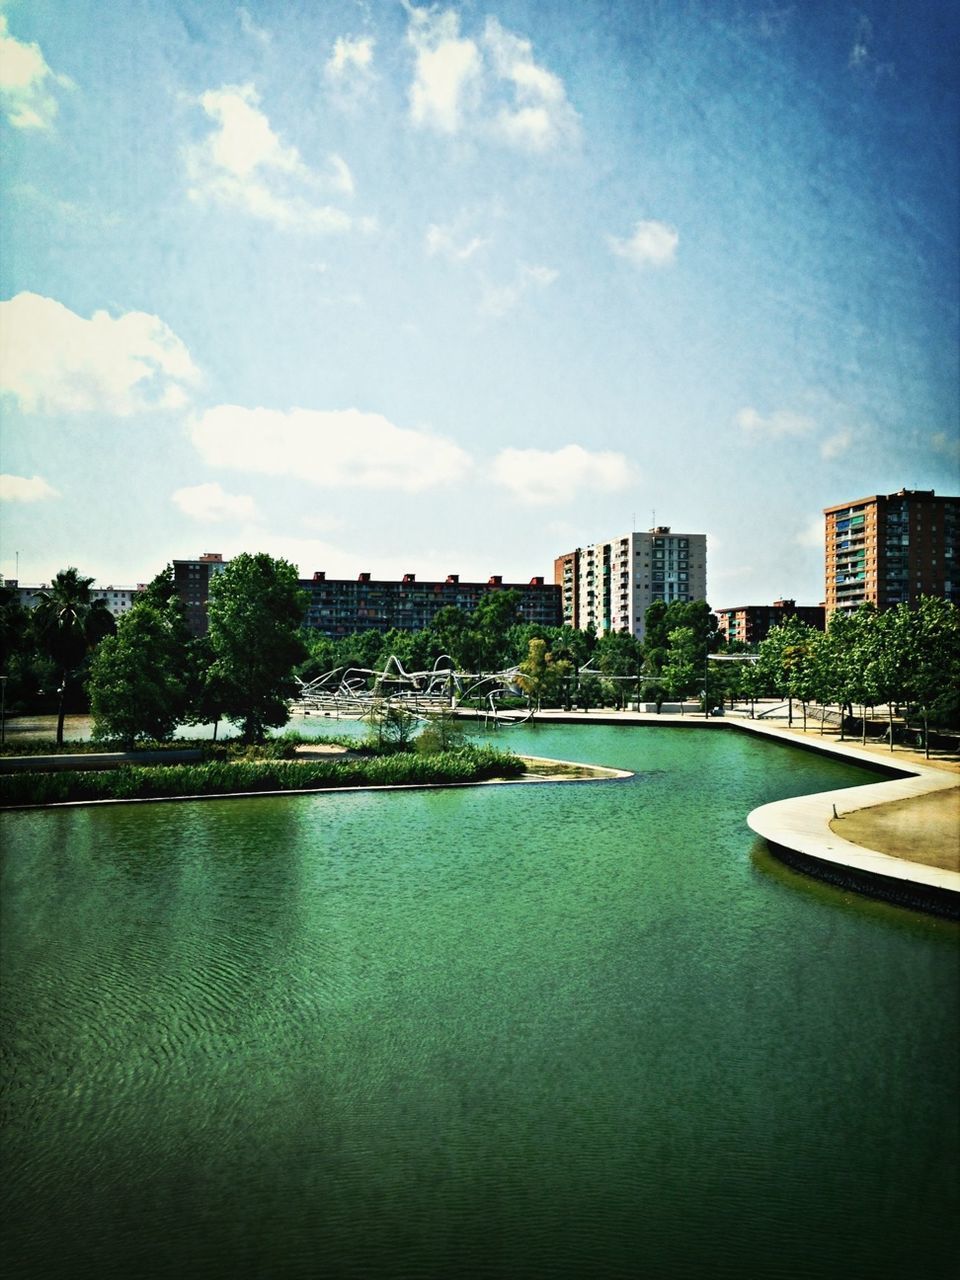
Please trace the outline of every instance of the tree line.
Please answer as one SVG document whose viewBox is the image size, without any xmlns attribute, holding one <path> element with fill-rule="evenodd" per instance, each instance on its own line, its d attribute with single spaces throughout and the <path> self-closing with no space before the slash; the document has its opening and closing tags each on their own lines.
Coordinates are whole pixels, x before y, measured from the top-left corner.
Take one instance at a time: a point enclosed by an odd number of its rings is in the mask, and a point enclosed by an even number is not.
<svg viewBox="0 0 960 1280">
<path fill-rule="evenodd" d="M 410 672 L 445 666 L 479 675 L 515 668 L 518 693 L 533 707 L 624 707 L 637 698 L 657 704 L 696 696 L 703 710 L 774 695 L 799 706 L 805 721 L 811 704 L 840 706 L 848 721 L 859 706 L 865 734 L 866 707 L 888 705 L 891 741 L 896 708 L 916 710 L 925 726 L 956 724 L 960 636 L 957 606 L 933 596 L 880 614 L 866 605 L 855 613 L 835 612 L 825 634 L 792 617 L 773 629 L 753 654 L 736 642 L 728 648 L 706 601 L 654 603 L 646 610 L 644 642 L 623 631 L 603 634 L 523 622 L 517 591 L 490 592 L 471 613 L 444 606 L 423 631 L 371 630 L 333 639 L 303 626 L 306 599 L 293 565 L 262 554 L 237 556 L 211 584 L 206 635 L 191 639 L 169 565 L 117 621 L 90 593 L 92 581 L 73 568 L 62 570 L 31 612 L 22 608 L 12 590 L 0 587 L 0 644 L 8 710 L 57 709 L 59 743 L 66 710 L 91 709 L 96 737 L 124 742 L 168 739 L 178 725 L 233 721 L 247 741 L 261 741 L 268 729 L 284 725 L 300 684 L 337 669 L 381 670 L 391 654 Z M 743 662 L 710 662 L 707 655 L 727 652 L 757 659 Z"/>
</svg>

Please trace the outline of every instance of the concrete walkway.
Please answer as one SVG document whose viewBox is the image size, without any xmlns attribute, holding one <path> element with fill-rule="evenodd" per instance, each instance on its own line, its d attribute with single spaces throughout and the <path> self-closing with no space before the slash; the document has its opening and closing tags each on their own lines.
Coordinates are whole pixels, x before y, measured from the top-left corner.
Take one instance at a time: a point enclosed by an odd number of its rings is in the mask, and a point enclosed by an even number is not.
<svg viewBox="0 0 960 1280">
<path fill-rule="evenodd" d="M 939 866 L 898 855 L 894 831 L 881 810 L 898 804 L 901 825 L 924 821 L 930 802 L 924 798 L 959 791 L 960 779 L 951 769 L 918 763 L 913 753 L 876 752 L 848 742 L 821 740 L 817 734 L 797 734 L 783 727 L 740 720 L 736 726 L 744 731 L 901 775 L 876 783 L 773 802 L 750 812 L 747 824 L 789 862 L 839 884 L 960 919 L 960 871 L 952 868 L 938 855 Z M 940 821 L 950 814 L 950 800 L 936 807 Z M 940 826 L 946 848 L 951 847 L 955 834 Z M 861 840 L 846 839 L 845 818 L 856 815 L 849 834 Z"/>
</svg>

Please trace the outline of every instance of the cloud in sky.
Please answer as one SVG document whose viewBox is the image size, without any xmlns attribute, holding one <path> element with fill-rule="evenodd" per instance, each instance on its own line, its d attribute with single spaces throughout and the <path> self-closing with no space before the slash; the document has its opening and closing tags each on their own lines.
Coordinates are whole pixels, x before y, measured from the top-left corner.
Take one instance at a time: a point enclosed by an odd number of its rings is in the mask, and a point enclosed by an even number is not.
<svg viewBox="0 0 960 1280">
<path fill-rule="evenodd" d="M 194 519 L 208 523 L 252 519 L 256 517 L 256 507 L 252 497 L 245 495 L 232 495 L 225 492 L 219 483 L 213 482 L 177 489 L 171 496 L 174 503 L 184 514 Z"/>
<path fill-rule="evenodd" d="M 490 243 L 489 238 L 478 236 L 464 237 L 455 225 L 430 224 L 425 235 L 426 252 L 431 256 L 439 255 L 452 262 L 458 263 L 465 262 Z"/>
<path fill-rule="evenodd" d="M 514 101 L 509 105 L 502 105 L 495 115 L 495 129 L 505 141 L 522 149 L 539 151 L 578 141 L 580 134 L 579 117 L 567 98 L 563 80 L 534 61 L 531 42 L 504 29 L 495 17 L 487 17 L 483 38 L 495 75 L 513 88 Z"/>
<path fill-rule="evenodd" d="M 541 265 L 520 264 L 515 279 L 510 283 L 498 286 L 486 284 L 481 308 L 484 313 L 496 317 L 503 316 L 516 307 L 531 289 L 543 289 L 549 287 L 558 277 L 558 273 L 555 269 Z"/>
<path fill-rule="evenodd" d="M 479 85 L 482 69 L 482 59 L 475 41 L 460 37 L 459 16 L 452 10 L 440 12 L 408 5 L 408 41 L 415 51 L 415 75 L 409 96 L 411 121 L 416 125 L 431 127 L 442 133 L 455 134 L 461 127 L 464 111 L 475 107 L 479 97 Z"/>
<path fill-rule="evenodd" d="M 409 20 L 407 38 L 415 53 L 415 71 L 409 97 L 411 121 L 416 125 L 453 136 L 468 124 L 477 131 L 523 151 L 546 151 L 580 140 L 580 118 L 567 97 L 563 80 L 535 61 L 531 41 L 506 30 L 495 17 L 488 17 L 478 40 L 461 34 L 459 16 L 453 8 L 441 11 L 406 4 Z"/>
<path fill-rule="evenodd" d="M 662 267 L 674 263 L 680 235 L 675 228 L 657 220 L 641 220 L 636 223 L 633 235 L 628 238 L 619 238 L 611 235 L 607 237 L 608 244 L 613 253 L 624 258 L 637 267 Z"/>
<path fill-rule="evenodd" d="M 803 547 L 823 549 L 825 540 L 825 519 L 822 513 L 810 519 L 807 525 L 797 532 L 794 538 L 795 544 Z"/>
<path fill-rule="evenodd" d="M 293 409 L 288 412 L 263 408 L 250 409 L 235 405 L 220 405 L 206 411 L 191 423 L 190 432 L 194 444 L 207 464 L 270 475 L 290 475 L 318 486 L 418 492 L 458 481 L 472 465 L 469 455 L 452 441 L 425 431 L 397 427 L 384 416 L 355 409 L 327 411 Z"/>
<path fill-rule="evenodd" d="M 821 442 L 820 449 L 820 454 L 823 459 L 830 460 L 841 456 L 847 452 L 853 442 L 853 432 L 848 428 L 843 428 Z"/>
<path fill-rule="evenodd" d="M 13 396 L 27 413 L 100 412 L 120 416 L 148 410 L 170 410 L 186 404 L 188 389 L 199 381 L 199 375 L 183 342 L 160 318 L 141 312 L 129 312 L 116 317 L 99 310 L 88 321 L 55 300 L 25 291 L 0 304 L 0 390 Z"/>
<path fill-rule="evenodd" d="M 337 37 L 330 56 L 324 67 L 324 75 L 334 101 L 337 105 L 348 109 L 354 107 L 368 95 L 375 78 L 373 67 L 375 41 L 372 36 L 358 37 Z"/>
<path fill-rule="evenodd" d="M 637 482 L 636 471 L 623 454 L 609 451 L 591 452 L 578 445 L 569 445 L 555 451 L 507 448 L 501 451 L 493 461 L 492 472 L 495 481 L 524 503 L 538 505 L 569 502 L 584 492 L 620 492 Z"/>
<path fill-rule="evenodd" d="M 302 160 L 296 147 L 285 145 L 272 128 L 266 115 L 258 109 L 261 98 L 252 84 L 226 86 L 203 93 L 197 101 L 216 126 L 202 143 L 186 147 L 184 155 L 189 182 L 188 195 L 195 201 L 207 200 L 239 209 L 283 229 L 328 232 L 348 230 L 353 218 L 341 209 L 316 201 L 320 193 L 333 191 L 341 195 L 353 194 L 353 179 L 345 160 L 333 153 L 329 158 L 330 172 L 324 176 L 313 171 Z"/>
<path fill-rule="evenodd" d="M 243 33 L 265 46 L 271 43 L 272 39 L 271 33 L 257 24 L 247 9 L 242 6 L 237 9 L 238 16 Z"/>
<path fill-rule="evenodd" d="M 40 476 L 35 475 L 29 478 L 3 473 L 0 477 L 0 501 L 30 503 L 60 497 L 59 492 Z"/>
<path fill-rule="evenodd" d="M 67 76 L 54 73 L 47 63 L 38 44 L 21 42 L 9 33 L 7 17 L 0 11 L 0 98 L 8 122 L 16 128 L 45 130 L 51 128 L 58 110 L 58 102 L 51 90 L 56 84 L 66 89 L 74 84 Z"/>
<path fill-rule="evenodd" d="M 945 432 L 935 432 L 929 436 L 929 445 L 934 452 L 943 456 L 956 464 L 960 464 L 960 439 L 954 434 L 949 434 Z"/>
<path fill-rule="evenodd" d="M 735 420 L 747 436 L 754 439 L 775 440 L 804 435 L 812 431 L 815 425 L 809 417 L 786 410 L 778 410 L 765 417 L 752 407 L 745 407 L 737 413 Z"/>
</svg>

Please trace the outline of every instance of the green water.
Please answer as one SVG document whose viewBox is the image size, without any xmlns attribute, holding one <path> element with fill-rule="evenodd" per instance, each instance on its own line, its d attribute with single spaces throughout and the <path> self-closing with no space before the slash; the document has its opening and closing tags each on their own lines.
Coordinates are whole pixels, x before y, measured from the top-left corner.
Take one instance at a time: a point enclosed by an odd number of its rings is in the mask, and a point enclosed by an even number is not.
<svg viewBox="0 0 960 1280">
<path fill-rule="evenodd" d="M 954 926 L 823 887 L 772 862 L 744 825 L 748 810 L 772 798 L 877 779 L 851 767 L 724 732 L 565 726 L 514 730 L 500 740 L 519 750 L 635 768 L 631 781 L 95 808 L 4 817 L 2 903 L 3 1257 L 6 1273 L 20 1277 L 580 1277 L 932 1277 L 949 1274 L 957 1207 L 959 940 Z"/>
</svg>

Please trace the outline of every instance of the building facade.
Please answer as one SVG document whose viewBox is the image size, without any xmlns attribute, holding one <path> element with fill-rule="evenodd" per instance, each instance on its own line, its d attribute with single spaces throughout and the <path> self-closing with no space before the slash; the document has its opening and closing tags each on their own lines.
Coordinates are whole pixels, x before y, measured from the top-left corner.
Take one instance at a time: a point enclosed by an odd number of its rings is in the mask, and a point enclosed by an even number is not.
<svg viewBox="0 0 960 1280">
<path fill-rule="evenodd" d="M 300 585 L 309 595 L 305 624 L 331 637 L 337 637 L 368 630 L 387 631 L 391 629 L 420 630 L 427 628 L 440 609 L 453 605 L 469 615 L 490 592 L 514 590 L 519 593 L 519 608 L 523 621 L 548 626 L 560 626 L 562 614 L 560 588 L 545 582 L 543 577 L 534 577 L 527 583 L 504 583 L 501 576 L 493 575 L 485 582 L 461 582 L 457 574 L 448 575 L 444 581 L 417 581 L 415 574 L 405 574 L 401 581 L 373 579 L 370 573 L 361 573 L 357 579 L 330 579 L 322 572 L 316 572 L 311 579 L 301 580 Z"/>
<path fill-rule="evenodd" d="M 144 587 L 142 583 L 134 587 L 107 586 L 103 587 L 91 586 L 90 591 L 90 601 L 103 600 L 113 617 L 119 617 L 131 609 Z M 30 611 L 34 608 L 41 592 L 49 591 L 51 584 L 46 583 L 37 585 L 22 585 L 15 579 L 7 578 L 1 584 L 8 589 L 16 592 L 20 605 Z"/>
<path fill-rule="evenodd" d="M 748 645 L 756 645 L 765 639 L 771 628 L 780 624 L 790 617 L 795 617 L 810 626 L 822 631 L 825 626 L 825 606 L 797 606 L 794 600 L 780 599 L 769 605 L 740 606 L 714 610 L 718 620 L 720 630 L 728 642 L 738 641 Z"/>
<path fill-rule="evenodd" d="M 185 607 L 187 625 L 191 635 L 197 636 L 207 633 L 207 607 L 210 585 L 214 578 L 224 571 L 230 561 L 224 561 L 221 553 L 204 553 L 195 560 L 173 560 L 174 585 Z"/>
<path fill-rule="evenodd" d="M 827 617 L 836 609 L 853 610 L 868 602 L 883 610 L 902 602 L 915 603 L 921 595 L 941 596 L 956 602 L 960 601 L 958 522 L 960 518 L 960 497 L 937 497 L 933 491 L 901 490 L 891 495 L 873 495 L 825 508 L 825 600 Z"/>
<path fill-rule="evenodd" d="M 627 631 L 642 640 L 646 610 L 655 600 L 687 602 L 706 598 L 706 534 L 674 533 L 669 526 L 658 526 L 646 532 L 633 532 L 559 556 L 554 563 L 555 582 L 562 592 L 563 622 L 580 630 L 594 628 L 598 635 L 612 631 Z"/>
</svg>

